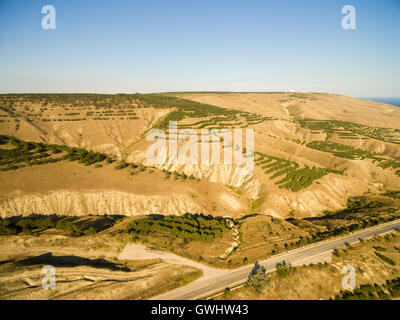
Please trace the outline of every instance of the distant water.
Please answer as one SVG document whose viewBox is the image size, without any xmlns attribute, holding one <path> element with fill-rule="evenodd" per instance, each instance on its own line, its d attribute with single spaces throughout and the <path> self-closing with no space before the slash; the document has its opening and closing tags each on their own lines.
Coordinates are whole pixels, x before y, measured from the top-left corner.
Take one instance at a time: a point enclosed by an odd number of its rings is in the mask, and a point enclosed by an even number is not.
<svg viewBox="0 0 400 320">
<path fill-rule="evenodd" d="M 370 100 L 376 102 L 384 103 L 389 104 L 400 107 L 400 97 L 367 97 L 369 98 L 363 97 L 365 98 L 359 98 L 365 100 Z"/>
</svg>

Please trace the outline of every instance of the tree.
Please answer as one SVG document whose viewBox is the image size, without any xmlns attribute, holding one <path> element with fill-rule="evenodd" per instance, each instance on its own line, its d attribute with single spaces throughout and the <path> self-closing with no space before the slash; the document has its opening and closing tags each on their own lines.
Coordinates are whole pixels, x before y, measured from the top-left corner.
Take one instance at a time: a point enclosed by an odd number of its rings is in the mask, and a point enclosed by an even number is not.
<svg viewBox="0 0 400 320">
<path fill-rule="evenodd" d="M 264 289 L 268 282 L 267 276 L 266 273 L 266 269 L 262 266 L 256 261 L 252 270 L 248 278 L 247 285 L 255 291 L 257 295 L 261 295 Z"/>
<path fill-rule="evenodd" d="M 292 268 L 291 264 L 286 264 L 286 262 L 284 261 L 281 263 L 277 263 L 276 268 L 277 273 L 280 278 L 284 278 L 288 276 L 290 273 L 292 269 Z"/>
</svg>

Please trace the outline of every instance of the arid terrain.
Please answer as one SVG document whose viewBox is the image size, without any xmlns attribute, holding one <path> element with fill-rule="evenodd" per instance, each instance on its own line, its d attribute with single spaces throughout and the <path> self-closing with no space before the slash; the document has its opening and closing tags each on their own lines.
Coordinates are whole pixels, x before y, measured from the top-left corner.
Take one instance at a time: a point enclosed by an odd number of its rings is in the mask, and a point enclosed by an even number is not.
<svg viewBox="0 0 400 320">
<path fill-rule="evenodd" d="M 216 300 L 225 299 L 239 300 L 243 299 L 280 300 L 289 300 L 304 299 L 308 300 L 329 299 L 340 299 L 343 291 L 342 280 L 345 274 L 341 273 L 344 266 L 352 266 L 355 271 L 355 284 L 366 295 L 361 299 L 400 299 L 399 291 L 394 292 L 386 286 L 387 282 L 396 279 L 396 289 L 398 290 L 400 271 L 399 267 L 400 261 L 399 245 L 400 241 L 400 234 L 396 232 L 385 236 L 378 236 L 351 246 L 347 246 L 334 252 L 331 263 L 322 263 L 305 266 L 294 267 L 267 275 L 263 289 L 257 292 L 254 287 L 247 285 L 234 290 L 226 290 L 224 294 L 214 297 Z"/>
<path fill-rule="evenodd" d="M 0 299 L 108 299 L 145 299 L 189 282 L 201 276 L 201 271 L 189 266 L 163 262 L 161 259 L 120 260 L 116 258 L 123 247 L 120 241 L 109 235 L 99 235 L 74 238 L 69 235 L 47 234 L 39 237 L 25 236 L 3 236 L 1 240 L 0 273 Z M 42 285 L 44 274 L 41 269 L 47 265 L 56 267 L 56 288 L 52 290 L 43 290 Z"/>
<path fill-rule="evenodd" d="M 302 246 L 400 218 L 400 107 L 326 93 L 261 93 L 186 92 L 182 93 L 102 95 L 94 94 L 0 94 L 0 299 L 144 299 L 191 281 L 212 269 L 233 269 Z M 168 126 L 170 121 L 177 121 L 179 129 L 192 129 L 198 134 L 207 129 L 254 129 L 254 171 L 238 176 L 236 164 L 175 164 L 169 158 L 162 164 L 150 164 L 145 154 L 152 142 L 146 140 L 146 133 L 155 128 L 164 129 L 167 142 L 176 139 Z M 58 274 L 57 290 L 42 290 L 40 282 L 43 265 L 55 265 Z M 333 290 L 310 288 L 313 294 L 303 295 L 296 291 L 290 292 L 286 298 L 329 298 L 339 289 L 336 283 Z M 183 260 L 165 260 L 146 254 L 143 245 L 180 256 Z M 252 297 L 248 288 L 229 293 L 226 298 Z M 275 299 L 283 297 L 280 281 L 278 289 L 260 297 Z M 221 150 L 234 147 L 218 136 Z M 372 273 L 364 273 L 373 282 L 384 281 L 385 274 L 375 279 Z M 121 252 L 132 243 L 131 254 L 125 257 Z M 375 268 L 376 259 L 359 268 Z M 305 267 L 304 272 L 313 277 L 314 267 Z M 322 267 L 332 273 L 337 267 Z M 178 147 L 184 145 L 186 141 L 178 141 Z M 243 155 L 247 146 L 243 141 Z M 189 258 L 193 264 L 184 264 Z"/>
<path fill-rule="evenodd" d="M 171 93 L 160 96 L 154 95 L 1 95 L 0 133 L 23 140 L 70 146 L 107 154 L 117 161 L 124 161 L 146 165 L 146 150 L 151 143 L 145 141 L 145 133 L 153 127 L 167 129 L 168 120 L 178 120 L 178 128 L 193 128 L 197 130 L 215 128 L 250 128 L 255 130 L 255 169 L 253 174 L 243 176 L 235 175 L 233 165 L 186 165 L 166 164 L 134 174 L 130 172 L 116 172 L 115 165 L 102 164 L 102 168 L 82 167 L 62 161 L 1 172 L 1 179 L 9 182 L 1 186 L 0 212 L 3 217 L 34 212 L 66 214 L 126 214 L 131 215 L 153 213 L 165 214 L 200 213 L 236 217 L 246 215 L 249 211 L 285 218 L 292 214 L 298 217 L 316 216 L 327 210 L 337 210 L 344 207 L 348 197 L 399 188 L 400 126 L 400 109 L 393 106 L 360 100 L 340 95 L 287 93 Z M 196 177 L 200 184 L 159 173 L 163 170 Z M 203 103 L 189 103 L 181 98 Z M 32 184 L 39 177 L 40 183 Z M 318 171 L 310 171 L 314 166 Z M 75 178 L 84 175 L 82 179 Z"/>
</svg>

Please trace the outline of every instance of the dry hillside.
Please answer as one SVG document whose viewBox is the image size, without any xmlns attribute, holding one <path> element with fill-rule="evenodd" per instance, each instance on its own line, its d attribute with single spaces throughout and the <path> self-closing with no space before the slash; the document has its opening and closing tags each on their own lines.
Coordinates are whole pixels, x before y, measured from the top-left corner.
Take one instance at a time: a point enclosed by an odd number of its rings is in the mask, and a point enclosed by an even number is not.
<svg viewBox="0 0 400 320">
<path fill-rule="evenodd" d="M 200 213 L 224 216 L 239 217 L 251 213 L 266 214 L 283 218 L 316 216 L 327 210 L 341 210 L 349 197 L 367 194 L 378 194 L 400 188 L 400 109 L 393 106 L 355 99 L 346 96 L 317 93 L 167 93 L 163 94 L 110 95 L 74 94 L 0 95 L 0 128 L 2 157 L 0 167 L 0 216 L 5 217 L 30 213 L 76 215 L 99 214 L 116 214 L 137 215 L 153 213 L 166 214 Z M 146 151 L 151 142 L 145 141 L 146 132 L 152 128 L 167 129 L 169 119 L 178 121 L 178 128 L 192 128 L 199 132 L 203 129 L 244 128 L 255 129 L 255 168 L 252 174 L 241 176 L 235 174 L 235 165 L 216 165 L 196 164 L 188 165 L 166 164 L 153 167 L 146 162 Z"/>
</svg>

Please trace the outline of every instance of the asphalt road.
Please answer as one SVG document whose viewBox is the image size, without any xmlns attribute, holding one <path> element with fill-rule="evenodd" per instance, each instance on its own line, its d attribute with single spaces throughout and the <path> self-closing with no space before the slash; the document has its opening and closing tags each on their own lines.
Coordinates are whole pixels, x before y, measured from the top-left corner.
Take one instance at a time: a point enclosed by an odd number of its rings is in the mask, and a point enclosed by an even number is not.
<svg viewBox="0 0 400 320">
<path fill-rule="evenodd" d="M 329 254 L 333 249 L 342 247 L 347 243 L 351 244 L 359 241 L 359 239 L 365 239 L 395 230 L 400 230 L 400 220 L 387 224 L 371 228 L 350 235 L 316 244 L 302 248 L 296 249 L 260 262 L 260 264 L 264 266 L 268 272 L 274 271 L 277 263 L 285 262 L 294 265 L 302 264 L 311 259 L 325 254 Z M 194 281 L 185 286 L 173 290 L 151 298 L 151 300 L 189 300 L 203 298 L 222 291 L 227 287 L 233 287 L 241 284 L 247 281 L 248 276 L 254 265 L 250 265 L 235 270 L 229 271 L 223 275 L 210 278 L 201 278 Z"/>
</svg>

